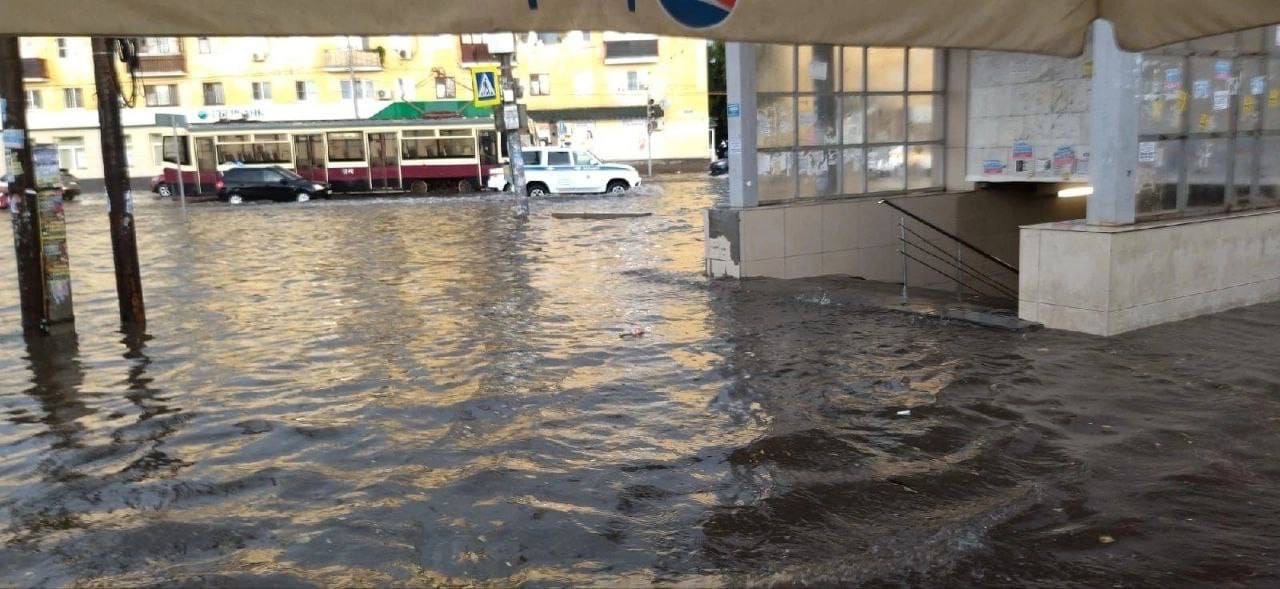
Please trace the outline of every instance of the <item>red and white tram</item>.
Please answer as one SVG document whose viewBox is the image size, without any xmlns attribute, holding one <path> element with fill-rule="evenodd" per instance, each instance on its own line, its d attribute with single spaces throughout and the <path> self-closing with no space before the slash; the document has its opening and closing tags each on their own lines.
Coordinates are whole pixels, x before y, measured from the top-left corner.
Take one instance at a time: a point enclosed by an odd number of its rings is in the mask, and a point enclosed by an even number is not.
<svg viewBox="0 0 1280 589">
<path fill-rule="evenodd" d="M 470 192 L 483 187 L 491 171 L 501 166 L 505 158 L 500 141 L 491 121 L 468 119 L 435 119 L 416 121 L 351 120 L 347 121 L 220 123 L 196 126 L 164 138 L 165 173 L 156 188 L 161 194 L 175 193 L 180 173 L 187 194 L 215 194 L 222 171 L 235 166 L 279 166 L 288 168 L 311 180 L 330 184 L 335 191 L 358 192 L 386 190 L 407 190 L 418 193 L 441 190 Z"/>
</svg>

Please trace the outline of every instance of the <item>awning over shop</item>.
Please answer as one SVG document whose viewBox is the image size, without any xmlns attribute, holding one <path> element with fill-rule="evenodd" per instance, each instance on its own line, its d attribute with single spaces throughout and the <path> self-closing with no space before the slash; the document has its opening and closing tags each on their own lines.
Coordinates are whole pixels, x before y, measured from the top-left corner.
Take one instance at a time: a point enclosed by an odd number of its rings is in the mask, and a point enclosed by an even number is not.
<svg viewBox="0 0 1280 589">
<path fill-rule="evenodd" d="M 152 35 L 217 36 L 477 33 L 511 31 L 608 30 L 746 41 L 980 48 L 1072 55 L 1082 52 L 1087 27 L 1101 17 L 1114 22 L 1121 47 L 1139 51 L 1175 42 L 1280 22 L 1280 0 L 773 0 L 439 0 L 216 0 L 10 0 L 0 3 L 0 34 L 43 35 Z"/>
<path fill-rule="evenodd" d="M 492 109 L 477 107 L 467 101 L 403 101 L 391 104 L 370 118 L 374 120 L 407 120 L 430 119 L 475 118 L 489 118 L 493 116 Z"/>
</svg>

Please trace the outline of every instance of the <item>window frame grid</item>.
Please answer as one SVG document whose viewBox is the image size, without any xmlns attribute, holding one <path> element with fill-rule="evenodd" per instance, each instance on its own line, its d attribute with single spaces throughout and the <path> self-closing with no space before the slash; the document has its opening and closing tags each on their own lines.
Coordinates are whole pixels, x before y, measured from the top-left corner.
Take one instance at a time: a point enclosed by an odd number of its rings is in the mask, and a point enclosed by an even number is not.
<svg viewBox="0 0 1280 589">
<path fill-rule="evenodd" d="M 870 91 L 869 53 L 873 46 L 833 45 L 832 71 L 835 78 L 832 92 L 800 91 L 800 44 L 780 44 L 791 48 L 791 88 L 789 92 L 757 91 L 757 98 L 790 98 L 793 124 L 789 147 L 757 147 L 758 154 L 792 154 L 794 175 L 791 197 L 761 202 L 765 204 L 880 197 L 896 194 L 917 194 L 946 192 L 947 101 L 949 56 L 945 49 L 924 47 L 874 47 L 901 50 L 903 54 L 903 83 L 900 91 Z M 800 98 L 832 97 L 837 107 L 835 122 L 837 142 L 829 145 L 802 145 L 800 139 Z M 801 153 L 825 150 L 828 156 L 833 149 L 837 154 L 839 187 L 834 194 L 822 196 L 801 196 L 802 175 L 799 170 Z M 901 97 L 903 101 L 902 115 L 903 141 L 869 142 L 868 122 L 869 98 L 877 96 Z M 902 147 L 904 157 L 903 181 L 900 189 L 871 191 L 867 165 L 869 150 L 886 147 Z M 911 96 L 928 96 L 941 100 L 941 112 L 934 112 L 934 124 L 938 130 L 938 138 L 931 140 L 912 140 L 910 130 L 910 100 Z M 933 161 L 933 174 L 942 173 L 939 184 L 923 188 L 911 188 L 910 170 L 905 161 L 909 149 L 921 146 L 936 147 L 936 157 Z M 931 49 L 934 53 L 936 78 L 930 91 L 911 91 L 911 49 Z M 844 98 L 862 97 L 861 108 L 863 139 L 862 143 L 849 143 L 844 137 Z M 858 91 L 845 91 L 845 48 L 860 48 L 862 82 Z M 844 152 L 850 149 L 861 149 L 862 176 L 860 192 L 849 192 L 846 188 L 848 181 L 844 164 Z"/>
</svg>

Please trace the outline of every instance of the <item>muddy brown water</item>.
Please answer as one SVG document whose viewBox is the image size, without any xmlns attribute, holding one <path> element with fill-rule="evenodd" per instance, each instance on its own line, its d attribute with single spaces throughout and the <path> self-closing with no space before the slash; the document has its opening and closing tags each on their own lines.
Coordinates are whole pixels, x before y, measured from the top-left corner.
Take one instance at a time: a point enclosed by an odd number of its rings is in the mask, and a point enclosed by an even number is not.
<svg viewBox="0 0 1280 589">
<path fill-rule="evenodd" d="M 1280 305 L 1262 305 L 1106 340 L 1054 332 L 1016 334 L 821 301 L 821 283 L 798 282 L 779 289 L 702 279 L 701 210 L 723 194 L 723 181 L 673 176 L 636 197 L 559 200 L 537 205 L 531 222 L 517 223 L 503 197 L 342 201 L 301 205 L 189 206 L 142 201 L 137 214 L 151 327 L 142 338 L 119 334 L 104 203 L 91 195 L 68 207 L 79 337 L 25 342 L 17 328 L 17 298 L 8 227 L 0 233 L 0 586 L 249 586 L 727 584 L 910 586 L 1276 586 L 1280 573 Z M 653 211 L 652 218 L 555 221 L 550 211 Z"/>
</svg>

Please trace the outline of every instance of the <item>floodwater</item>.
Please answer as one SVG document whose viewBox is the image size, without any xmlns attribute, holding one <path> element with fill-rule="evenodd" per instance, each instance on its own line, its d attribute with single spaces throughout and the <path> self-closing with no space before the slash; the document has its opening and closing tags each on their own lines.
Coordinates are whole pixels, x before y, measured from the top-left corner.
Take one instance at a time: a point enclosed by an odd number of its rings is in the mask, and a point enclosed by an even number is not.
<svg viewBox="0 0 1280 589">
<path fill-rule="evenodd" d="M 634 196 L 539 202 L 528 224 L 512 220 L 504 197 L 357 200 L 235 207 L 139 202 L 137 218 L 151 327 L 145 337 L 119 334 L 104 201 L 90 196 L 68 207 L 79 337 L 25 342 L 20 333 L 9 229 L 0 234 L 0 586 L 232 586 L 778 584 L 893 586 L 1276 586 L 1280 578 L 1280 305 L 1258 306 L 1106 340 L 1053 332 L 1016 334 L 872 309 L 825 304 L 816 282 L 769 289 L 701 278 L 701 211 L 724 191 L 724 183 L 686 175 Z M 552 220 L 549 210 L 620 210 L 655 212 L 648 219 Z"/>
</svg>

